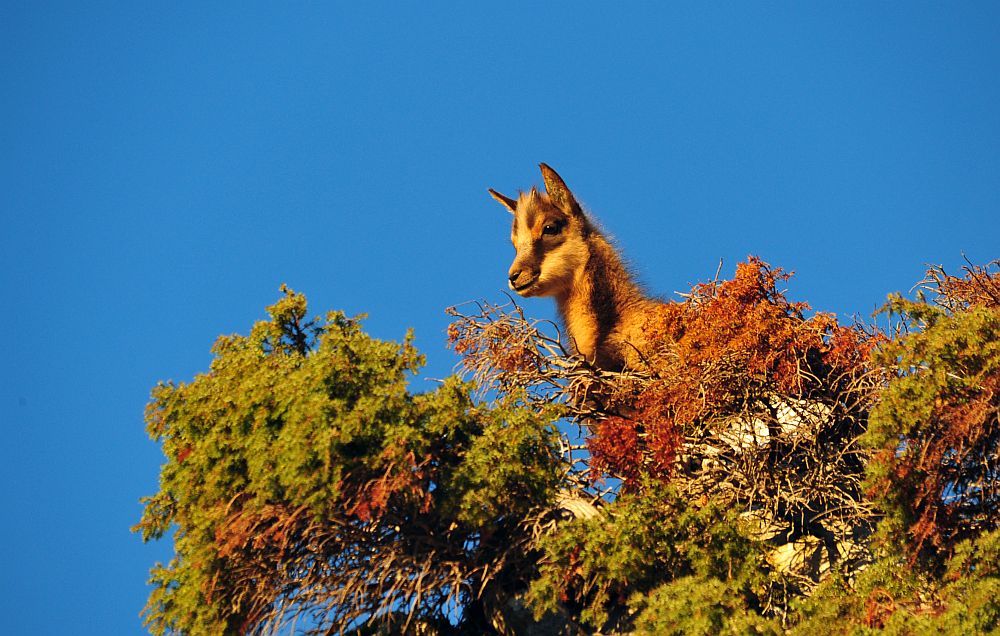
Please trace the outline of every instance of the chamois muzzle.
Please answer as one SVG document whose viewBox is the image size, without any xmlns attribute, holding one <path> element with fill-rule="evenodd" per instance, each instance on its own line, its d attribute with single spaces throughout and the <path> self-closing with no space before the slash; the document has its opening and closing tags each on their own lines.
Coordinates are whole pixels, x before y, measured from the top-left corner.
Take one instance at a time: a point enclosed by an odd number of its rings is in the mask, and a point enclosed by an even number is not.
<svg viewBox="0 0 1000 636">
<path fill-rule="evenodd" d="M 526 292 L 538 280 L 538 273 L 527 269 L 514 269 L 512 268 L 509 273 L 509 285 L 511 289 L 519 294 Z"/>
</svg>

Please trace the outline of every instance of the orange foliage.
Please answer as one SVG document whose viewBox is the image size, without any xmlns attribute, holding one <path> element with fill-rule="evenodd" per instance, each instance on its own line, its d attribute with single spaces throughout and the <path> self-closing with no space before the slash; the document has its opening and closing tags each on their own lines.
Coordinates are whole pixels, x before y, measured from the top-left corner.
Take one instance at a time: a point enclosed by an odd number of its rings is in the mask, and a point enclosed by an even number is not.
<svg viewBox="0 0 1000 636">
<path fill-rule="evenodd" d="M 662 343 L 647 363 L 653 380 L 630 406 L 630 418 L 612 418 L 598 425 L 588 443 L 596 468 L 623 478 L 628 488 L 640 469 L 657 478 L 668 478 L 685 435 L 695 426 L 703 426 L 760 408 L 769 395 L 835 401 L 838 390 L 868 369 L 871 352 L 884 338 L 855 326 L 840 326 L 833 315 L 820 313 L 806 319 L 807 303 L 789 302 L 777 286 L 792 276 L 752 256 L 738 265 L 734 279 L 697 285 L 684 301 L 663 305 L 647 327 L 654 341 Z"/>
<path fill-rule="evenodd" d="M 379 518 L 386 509 L 392 497 L 404 497 L 418 504 L 421 512 L 427 512 L 431 503 L 431 496 L 423 466 L 417 465 L 414 454 L 410 452 L 402 453 L 401 459 L 393 456 L 401 453 L 392 449 L 388 449 L 381 454 L 389 463 L 383 474 L 375 479 L 369 475 L 357 485 L 355 497 L 347 502 L 346 509 L 347 514 L 354 516 L 364 522 Z"/>
<path fill-rule="evenodd" d="M 940 266 L 930 267 L 922 286 L 936 295 L 935 303 L 951 311 L 962 311 L 975 307 L 1000 308 L 1000 258 L 982 266 L 970 265 L 963 268 L 965 276 L 950 275 Z"/>
<path fill-rule="evenodd" d="M 517 329 L 506 323 L 498 322 L 490 325 L 485 333 L 460 322 L 450 324 L 447 332 L 449 345 L 462 357 L 466 366 L 473 369 L 480 360 L 488 360 L 490 364 L 499 370 L 508 373 L 513 373 L 538 370 L 542 362 L 538 353 Z"/>
</svg>

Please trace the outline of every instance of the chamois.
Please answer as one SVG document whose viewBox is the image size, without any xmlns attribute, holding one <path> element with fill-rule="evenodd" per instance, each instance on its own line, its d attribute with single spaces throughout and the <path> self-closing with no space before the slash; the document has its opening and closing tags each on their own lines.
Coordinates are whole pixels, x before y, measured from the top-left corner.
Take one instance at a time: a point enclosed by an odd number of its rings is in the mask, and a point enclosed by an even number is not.
<svg viewBox="0 0 1000 636">
<path fill-rule="evenodd" d="M 652 312 L 660 303 L 648 297 L 630 275 L 617 251 L 586 215 L 560 176 L 543 162 L 540 166 L 545 188 L 544 194 L 533 187 L 529 192 L 521 192 L 516 200 L 489 189 L 490 194 L 514 215 L 511 239 L 517 253 L 509 270 L 508 282 L 511 289 L 522 297 L 552 295 L 576 353 L 601 369 L 620 370 L 642 359 L 649 344 L 645 336 L 645 326 Z"/>
</svg>

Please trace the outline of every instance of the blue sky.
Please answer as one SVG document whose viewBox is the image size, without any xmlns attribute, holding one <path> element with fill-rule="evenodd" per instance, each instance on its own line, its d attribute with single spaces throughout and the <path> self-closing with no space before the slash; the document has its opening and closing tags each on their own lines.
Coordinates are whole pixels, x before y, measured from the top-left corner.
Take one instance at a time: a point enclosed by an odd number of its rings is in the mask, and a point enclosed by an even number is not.
<svg viewBox="0 0 1000 636">
<path fill-rule="evenodd" d="M 142 410 L 157 380 L 187 380 L 209 366 L 209 346 L 220 333 L 246 332 L 284 283 L 307 294 L 315 311 L 368 312 L 367 331 L 397 340 L 412 326 L 429 363 L 421 377 L 445 377 L 457 360 L 444 347 L 445 307 L 471 299 L 500 299 L 510 258 L 509 215 L 485 193 L 489 186 L 511 195 L 540 181 L 537 162 L 550 163 L 615 238 L 650 291 L 667 296 L 713 276 L 721 258 L 726 276 L 749 253 L 796 272 L 789 294 L 822 310 L 867 316 L 892 291 L 910 289 L 929 262 L 959 268 L 963 252 L 977 264 L 1000 257 L 1000 10 L 998 3 L 513 3 L 384 3 L 263 3 L 0 3 L 0 279 L 3 294 L 0 329 L 7 343 L 0 367 L 0 506 L 0 633 L 138 634 L 149 565 L 170 556 L 169 541 L 146 546 L 127 529 L 140 517 L 139 497 L 156 491 L 161 453 L 144 433 Z M 552 317 L 551 301 L 525 301 L 531 315 Z"/>
</svg>

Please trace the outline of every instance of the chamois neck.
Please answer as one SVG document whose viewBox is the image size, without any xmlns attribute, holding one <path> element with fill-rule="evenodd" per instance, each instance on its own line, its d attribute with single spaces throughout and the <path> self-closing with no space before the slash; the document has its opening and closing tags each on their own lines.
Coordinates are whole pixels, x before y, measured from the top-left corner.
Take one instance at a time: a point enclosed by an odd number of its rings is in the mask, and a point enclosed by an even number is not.
<svg viewBox="0 0 1000 636">
<path fill-rule="evenodd" d="M 607 350 L 608 335 L 620 329 L 624 317 L 635 315 L 651 303 L 639 286 L 633 279 L 612 245 L 601 235 L 595 232 L 587 238 L 589 254 L 574 276 L 574 284 L 556 299 L 559 312 L 576 349 L 581 355 L 606 367 L 612 366 L 620 361 L 607 359 L 620 357 Z"/>
<path fill-rule="evenodd" d="M 613 246 L 602 236 L 594 232 L 588 239 L 588 256 L 575 274 L 575 284 L 557 297 L 557 304 L 563 313 L 571 307 L 583 304 L 592 309 L 623 308 L 633 303 L 647 301 L 645 294 L 633 278 Z"/>
</svg>

